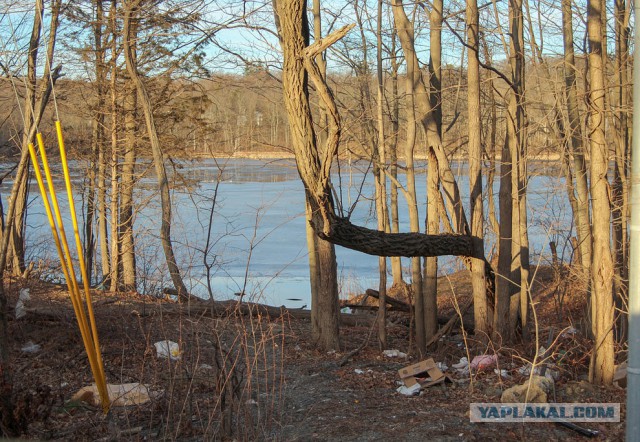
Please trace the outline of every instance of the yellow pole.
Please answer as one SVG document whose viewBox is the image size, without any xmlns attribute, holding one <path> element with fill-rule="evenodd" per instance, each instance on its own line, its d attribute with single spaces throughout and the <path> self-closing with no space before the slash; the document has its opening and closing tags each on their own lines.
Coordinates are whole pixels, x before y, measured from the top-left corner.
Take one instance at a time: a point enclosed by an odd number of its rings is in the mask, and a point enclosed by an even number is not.
<svg viewBox="0 0 640 442">
<path fill-rule="evenodd" d="M 92 305 L 92 300 L 86 266 L 83 254 L 83 249 L 79 231 L 74 202 L 64 142 L 60 121 L 55 122 L 58 143 L 68 199 L 71 218 L 74 231 L 79 263 L 84 287 L 85 297 L 93 339 L 95 347 L 99 373 L 104 388 L 104 392 L 100 392 L 105 410 L 109 409 L 109 399 L 107 389 L 106 391 L 104 368 L 100 348 L 96 322 Z"/>
<path fill-rule="evenodd" d="M 64 256 L 57 229 L 53 216 L 52 211 L 47 194 L 40 169 L 33 144 L 29 142 L 29 151 L 37 182 L 42 196 L 46 214 L 47 216 L 61 264 L 62 269 L 66 280 L 68 289 L 70 293 L 73 307 L 77 317 L 79 316 L 78 311 L 78 306 L 76 302 L 76 297 L 72 295 L 73 290 L 67 267 L 66 260 Z"/>
<path fill-rule="evenodd" d="M 38 133 L 36 136 L 44 170 L 48 182 L 49 192 L 51 196 L 51 201 L 57 224 L 60 231 L 61 242 L 65 253 L 69 277 L 72 288 L 71 297 L 75 296 L 78 307 L 76 313 L 79 326 L 91 368 L 99 393 L 101 397 L 104 411 L 108 410 L 108 406 L 109 400 L 104 378 L 101 374 L 102 370 L 98 367 L 97 352 L 92 339 L 84 309 L 82 303 L 80 293 L 70 252 L 54 186 L 41 133 Z"/>
</svg>

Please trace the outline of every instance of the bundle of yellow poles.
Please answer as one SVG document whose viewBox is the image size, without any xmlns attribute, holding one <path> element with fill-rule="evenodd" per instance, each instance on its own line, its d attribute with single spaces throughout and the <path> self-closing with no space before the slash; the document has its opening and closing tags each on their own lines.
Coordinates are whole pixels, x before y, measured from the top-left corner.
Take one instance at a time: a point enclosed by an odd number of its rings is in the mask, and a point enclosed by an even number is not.
<svg viewBox="0 0 640 442">
<path fill-rule="evenodd" d="M 75 238 L 79 264 L 84 290 L 84 300 L 77 280 L 54 186 L 43 140 L 42 134 L 38 133 L 36 137 L 41 159 L 47 182 L 46 188 L 33 143 L 29 143 L 29 151 L 38 185 L 42 196 L 45 209 L 61 264 L 80 331 L 96 386 L 99 393 L 103 410 L 106 414 L 110 405 L 95 319 L 92 304 L 89 281 L 82 251 L 82 244 L 79 232 L 62 130 L 60 122 L 56 120 L 55 124 L 58 144 L 71 217 Z"/>
</svg>

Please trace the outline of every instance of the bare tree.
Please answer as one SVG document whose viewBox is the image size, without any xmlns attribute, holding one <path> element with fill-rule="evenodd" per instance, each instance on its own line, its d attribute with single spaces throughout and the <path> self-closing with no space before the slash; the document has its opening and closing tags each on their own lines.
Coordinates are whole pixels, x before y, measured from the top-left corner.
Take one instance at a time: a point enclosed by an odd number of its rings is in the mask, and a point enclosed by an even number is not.
<svg viewBox="0 0 640 442">
<path fill-rule="evenodd" d="M 591 301 L 594 341 L 590 377 L 595 383 L 612 384 L 614 370 L 614 348 L 613 329 L 614 325 L 613 280 L 614 269 L 610 242 L 611 216 L 611 208 L 609 200 L 608 163 L 609 156 L 605 130 L 605 94 L 603 52 L 605 47 L 603 43 L 602 10 L 602 2 L 598 0 L 590 0 L 588 4 L 587 26 L 589 45 L 589 72 L 590 88 L 589 93 L 590 173 L 591 181 L 590 185 L 593 216 L 592 232 L 593 244 L 591 267 L 592 294 Z"/>
<path fill-rule="evenodd" d="M 151 102 L 145 85 L 137 71 L 136 57 L 133 44 L 136 38 L 134 23 L 140 11 L 144 0 L 133 0 L 125 3 L 124 8 L 125 12 L 124 17 L 123 40 L 126 65 L 128 73 L 135 85 L 140 104 L 143 110 L 154 161 L 156 175 L 160 192 L 162 216 L 160 232 L 160 237 L 168 268 L 173 284 L 179 295 L 183 297 L 188 296 L 188 292 L 181 277 L 179 268 L 176 261 L 171 239 L 171 200 L 168 180 L 164 164 L 164 158 L 158 137 Z"/>
</svg>

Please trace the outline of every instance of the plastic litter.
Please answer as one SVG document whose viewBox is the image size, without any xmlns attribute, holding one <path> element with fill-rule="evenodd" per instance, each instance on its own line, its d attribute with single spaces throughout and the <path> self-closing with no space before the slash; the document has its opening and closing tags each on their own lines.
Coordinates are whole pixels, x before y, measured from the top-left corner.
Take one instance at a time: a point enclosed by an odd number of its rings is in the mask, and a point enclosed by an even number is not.
<svg viewBox="0 0 640 442">
<path fill-rule="evenodd" d="M 553 366 L 547 365 L 547 369 L 545 372 L 544 377 L 553 381 L 559 379 L 559 372 L 551 368 Z M 518 373 L 524 376 L 529 376 L 531 373 L 531 366 L 532 365 L 528 364 L 523 366 L 518 369 Z M 534 376 L 540 375 L 541 371 L 541 366 L 536 366 L 533 371 Z"/>
<path fill-rule="evenodd" d="M 361 369 L 355 369 L 354 371 L 355 373 L 360 375 L 364 374 L 364 371 Z"/>
<path fill-rule="evenodd" d="M 469 372 L 469 363 L 467 358 L 463 356 L 457 364 L 453 364 L 452 367 L 458 374 L 463 375 L 467 375 Z"/>
<path fill-rule="evenodd" d="M 168 358 L 172 360 L 178 360 L 181 358 L 181 354 L 178 343 L 168 340 L 160 341 L 154 344 L 157 354 L 158 358 L 164 359 Z"/>
<path fill-rule="evenodd" d="M 407 358 L 407 354 L 403 353 L 396 349 L 390 349 L 388 350 L 384 350 L 383 352 L 383 356 L 390 358 Z"/>
<path fill-rule="evenodd" d="M 494 373 L 495 373 L 502 378 L 507 379 L 508 379 L 511 377 L 508 373 L 506 369 L 503 369 L 499 370 L 496 368 L 495 370 L 494 368 Z"/>
<path fill-rule="evenodd" d="M 441 371 L 445 371 L 448 370 L 449 367 L 443 362 L 437 362 L 436 365 Z"/>
<path fill-rule="evenodd" d="M 35 342 L 30 341 L 28 341 L 21 349 L 22 352 L 27 353 L 36 353 L 41 350 L 41 346 L 38 344 L 33 343 Z"/>
<path fill-rule="evenodd" d="M 15 307 L 15 319 L 19 319 L 25 316 L 26 314 L 25 306 L 26 302 L 30 300 L 29 288 L 24 288 L 20 290 L 20 291 L 18 300 Z"/>
<path fill-rule="evenodd" d="M 470 365 L 470 370 L 482 371 L 490 368 L 497 364 L 497 355 L 493 354 L 494 355 L 479 355 L 473 358 Z"/>
<path fill-rule="evenodd" d="M 419 394 L 421 387 L 419 383 L 417 383 L 409 387 L 403 385 L 397 388 L 397 392 L 405 396 L 414 396 Z"/>
</svg>

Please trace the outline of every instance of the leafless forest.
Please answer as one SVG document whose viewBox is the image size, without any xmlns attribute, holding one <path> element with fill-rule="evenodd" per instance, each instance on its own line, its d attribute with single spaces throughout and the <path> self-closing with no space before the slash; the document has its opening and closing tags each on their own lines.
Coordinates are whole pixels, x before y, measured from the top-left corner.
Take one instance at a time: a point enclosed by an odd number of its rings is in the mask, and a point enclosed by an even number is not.
<svg viewBox="0 0 640 442">
<path fill-rule="evenodd" d="M 167 173 L 174 159 L 293 157 L 305 192 L 310 276 L 310 342 L 323 352 L 350 348 L 341 329 L 335 247 L 344 247 L 379 257 L 379 297 L 370 345 L 388 349 L 394 297 L 404 292 L 409 309 L 409 350 L 419 357 L 430 355 L 446 331 L 439 327 L 439 256 L 457 256 L 466 269 L 473 336 L 479 345 L 514 346 L 537 339 L 540 330 L 533 287 L 537 263 L 530 260 L 528 186 L 533 164 L 551 164 L 567 184 L 561 191 L 571 207 L 573 224 L 567 260 L 553 263 L 561 279 L 570 280 L 581 312 L 580 324 L 589 343 L 588 358 L 582 362 L 592 384 L 611 385 L 616 365 L 626 360 L 629 251 L 631 108 L 631 2 L 625 0 L 549 1 L 537 0 L 449 1 L 285 0 L 236 2 L 201 0 L 6 0 L 0 8 L 0 145 L 5 181 L 12 184 L 2 196 L 0 264 L 6 282 L 0 288 L 0 432 L 10 437 L 24 431 L 16 413 L 20 401 L 13 384 L 16 357 L 9 340 L 15 320 L 8 281 L 28 280 L 34 267 L 25 250 L 25 227 L 29 220 L 29 191 L 34 169 L 28 147 L 40 132 L 48 144 L 55 145 L 55 120 L 63 126 L 69 157 L 87 162 L 80 230 L 88 279 L 106 293 L 136 292 L 144 275 L 136 265 L 137 254 L 134 192 L 143 176 L 154 176 L 162 211 L 158 236 L 172 285 L 171 290 L 180 302 L 192 302 L 172 243 L 172 184 Z M 375 179 L 376 230 L 355 224 L 336 198 L 338 183 L 332 182 L 332 171 L 351 160 L 369 163 Z M 230 405 L 243 384 L 222 361 L 217 374 L 238 384 L 217 386 L 222 399 L 219 436 L 231 437 L 238 420 Z M 399 231 L 399 198 L 407 202 L 410 231 Z M 461 160 L 469 169 L 463 189 L 450 164 Z M 427 179 L 427 201 L 417 201 L 415 179 Z M 427 164 L 426 175 L 417 171 L 415 161 Z M 143 158 L 153 169 L 138 166 Z"/>
</svg>

